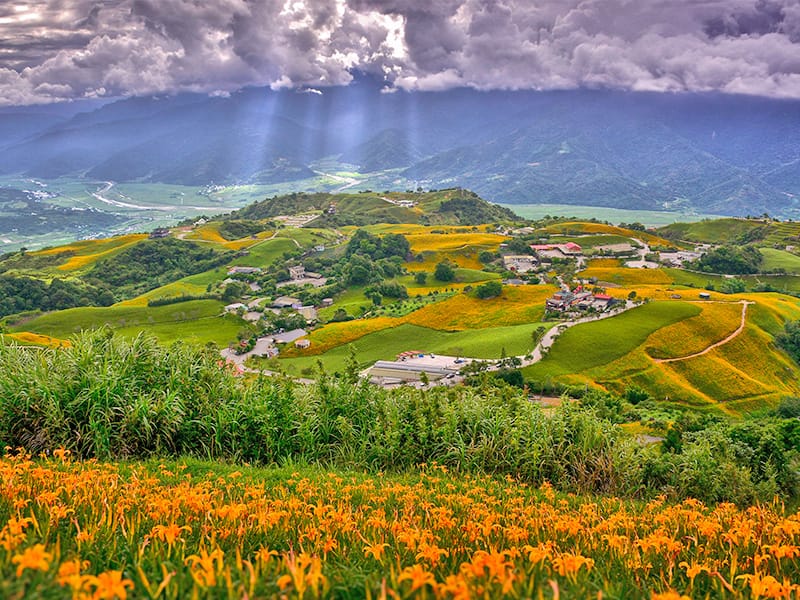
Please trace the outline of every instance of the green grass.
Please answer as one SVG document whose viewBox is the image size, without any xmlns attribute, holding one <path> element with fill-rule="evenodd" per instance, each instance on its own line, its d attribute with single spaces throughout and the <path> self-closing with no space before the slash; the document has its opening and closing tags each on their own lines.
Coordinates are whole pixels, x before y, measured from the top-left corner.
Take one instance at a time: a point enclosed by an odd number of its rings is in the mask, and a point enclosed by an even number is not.
<svg viewBox="0 0 800 600">
<path fill-rule="evenodd" d="M 231 264 L 237 266 L 266 267 L 282 256 L 286 252 L 293 252 L 298 249 L 296 244 L 290 239 L 279 237 L 281 238 L 268 239 L 250 247 L 246 256 L 239 257 L 233 260 Z"/>
<path fill-rule="evenodd" d="M 127 335 L 133 335 L 141 331 L 153 331 L 161 341 L 183 340 L 202 343 L 209 341 L 225 344 L 235 337 L 236 332 L 242 326 L 240 321 L 218 318 L 224 303 L 214 300 L 198 300 L 156 307 L 138 306 L 86 307 L 76 308 L 43 315 L 32 320 L 15 325 L 11 331 L 29 331 L 64 339 L 83 330 L 97 328 L 107 325 Z"/>
<path fill-rule="evenodd" d="M 364 292 L 365 286 L 353 286 L 348 288 L 341 293 L 336 295 L 333 306 L 324 308 L 319 311 L 319 317 L 323 320 L 329 320 L 338 309 L 343 308 L 350 316 L 361 316 L 362 312 L 361 307 L 368 308 L 372 306 L 372 302 L 365 297 Z"/>
<path fill-rule="evenodd" d="M 455 268 L 456 282 L 465 283 L 477 283 L 500 278 L 499 274 L 486 272 L 479 270 L 463 268 Z M 430 275 L 428 278 L 434 282 L 437 281 Z"/>
<path fill-rule="evenodd" d="M 788 273 L 800 273 L 800 257 L 784 250 L 780 250 L 772 248 L 759 248 L 764 258 L 762 265 L 762 270 L 769 271 L 779 269 L 783 269 Z"/>
<path fill-rule="evenodd" d="M 569 328 L 558 338 L 546 357 L 541 361 L 523 370 L 528 379 L 543 380 L 563 375 L 579 373 L 607 364 L 626 355 L 645 342 L 648 336 L 660 328 L 699 314 L 702 310 L 695 305 L 683 302 L 652 302 L 626 312 L 618 316 Z"/>
<path fill-rule="evenodd" d="M 718 218 L 711 220 L 705 220 L 693 223 L 678 223 L 664 227 L 662 233 L 666 233 L 668 238 L 675 234 L 680 239 L 696 242 L 723 244 L 736 242 L 743 236 L 756 235 L 755 230 L 762 230 L 765 236 L 769 230 L 768 225 L 760 221 L 730 218 Z"/>
<path fill-rule="evenodd" d="M 548 325 L 538 323 L 449 333 L 409 324 L 405 324 L 389 329 L 366 335 L 351 344 L 355 350 L 358 363 L 365 367 L 378 360 L 394 360 L 398 353 L 409 350 L 419 350 L 430 353 L 476 358 L 495 359 L 500 358 L 504 349 L 507 355 L 523 355 L 533 349 L 532 335 L 533 331 Z M 300 373 L 304 369 L 314 367 L 320 359 L 328 371 L 342 370 L 350 351 L 348 345 L 335 348 L 321 355 L 282 359 L 278 361 L 290 372 Z"/>
<path fill-rule="evenodd" d="M 197 319 L 153 324 L 142 327 L 138 326 L 124 327 L 116 329 L 117 333 L 129 338 L 133 338 L 143 331 L 154 335 L 161 344 L 169 344 L 177 342 L 198 346 L 203 346 L 210 343 L 223 347 L 236 340 L 237 333 L 243 328 L 242 320 L 232 315 L 201 317 Z M 181 305 L 172 305 L 176 307 Z"/>
<path fill-rule="evenodd" d="M 725 281 L 725 277 L 720 275 L 700 273 L 673 268 L 665 268 L 663 269 L 673 281 L 675 285 L 704 289 L 709 284 L 713 285 L 716 289 L 720 289 L 721 285 Z"/>
</svg>

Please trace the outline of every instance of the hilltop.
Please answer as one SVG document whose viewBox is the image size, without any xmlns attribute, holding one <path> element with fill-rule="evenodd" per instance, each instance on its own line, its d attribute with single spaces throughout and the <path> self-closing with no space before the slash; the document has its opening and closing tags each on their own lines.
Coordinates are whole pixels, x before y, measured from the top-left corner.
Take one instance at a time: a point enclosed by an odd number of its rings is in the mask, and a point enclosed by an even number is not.
<svg viewBox="0 0 800 600">
<path fill-rule="evenodd" d="M 442 224 L 455 225 L 475 225 L 523 220 L 510 210 L 488 202 L 469 190 L 452 188 L 425 192 L 379 192 L 365 191 L 357 194 L 335 193 L 296 193 L 270 198 L 252 204 L 231 214 L 227 219 L 261 220 L 283 215 L 305 214 L 314 217 L 314 227 L 331 227 L 351 225 L 360 226 L 382 223 L 416 223 L 430 225 Z"/>
</svg>

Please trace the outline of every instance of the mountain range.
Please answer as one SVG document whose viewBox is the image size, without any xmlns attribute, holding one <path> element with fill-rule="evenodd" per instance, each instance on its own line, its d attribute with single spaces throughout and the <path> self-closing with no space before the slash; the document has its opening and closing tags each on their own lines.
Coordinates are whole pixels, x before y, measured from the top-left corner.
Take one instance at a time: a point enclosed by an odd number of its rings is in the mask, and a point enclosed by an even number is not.
<svg viewBox="0 0 800 600">
<path fill-rule="evenodd" d="M 498 203 L 554 203 L 659 210 L 684 210 L 733 215 L 770 213 L 789 216 L 800 214 L 800 102 L 714 94 L 662 94 L 582 90 L 550 92 L 453 90 L 440 92 L 383 92 L 376 82 L 362 78 L 349 86 L 303 91 L 250 88 L 223 98 L 195 94 L 0 110 L 0 174 L 21 174 L 35 178 L 79 177 L 120 182 L 158 182 L 190 185 L 294 182 L 303 190 L 323 160 L 360 173 L 389 172 L 428 188 L 465 186 Z"/>
</svg>

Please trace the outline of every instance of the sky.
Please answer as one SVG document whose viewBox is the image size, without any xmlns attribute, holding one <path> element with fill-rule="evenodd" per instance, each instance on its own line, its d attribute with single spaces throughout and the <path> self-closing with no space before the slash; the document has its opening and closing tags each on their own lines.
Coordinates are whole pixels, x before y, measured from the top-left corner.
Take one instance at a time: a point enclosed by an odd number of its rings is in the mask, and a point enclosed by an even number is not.
<svg viewBox="0 0 800 600">
<path fill-rule="evenodd" d="M 800 0 L 50 0 L 1 0 L 0 5 L 0 105 L 20 105 L 76 99 L 196 92 L 222 96 L 251 85 L 324 91 L 324 87 L 349 84 L 360 72 L 384 81 L 384 92 L 403 90 L 443 90 L 463 86 L 479 89 L 569 89 L 581 87 L 663 92 L 710 91 L 800 99 Z"/>
</svg>

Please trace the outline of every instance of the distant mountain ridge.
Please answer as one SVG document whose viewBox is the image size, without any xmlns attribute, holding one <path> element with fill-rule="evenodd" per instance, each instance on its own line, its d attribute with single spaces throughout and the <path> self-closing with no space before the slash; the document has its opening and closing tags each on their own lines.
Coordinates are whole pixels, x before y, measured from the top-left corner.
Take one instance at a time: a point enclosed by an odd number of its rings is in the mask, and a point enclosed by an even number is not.
<svg viewBox="0 0 800 600">
<path fill-rule="evenodd" d="M 0 173 L 42 178 L 77 176 L 122 182 L 139 181 L 186 184 L 299 182 L 313 177 L 317 161 L 336 161 L 362 173 L 390 171 L 399 178 L 433 188 L 456 186 L 471 188 L 483 196 L 502 203 L 556 203 L 664 210 L 685 209 L 721 214 L 800 214 L 800 102 L 724 95 L 678 95 L 592 91 L 537 92 L 482 92 L 464 89 L 433 93 L 381 93 L 377 83 L 364 79 L 350 86 L 326 89 L 323 95 L 250 88 L 224 98 L 188 94 L 167 98 L 131 98 L 73 114 L 51 110 L 0 109 Z"/>
</svg>

